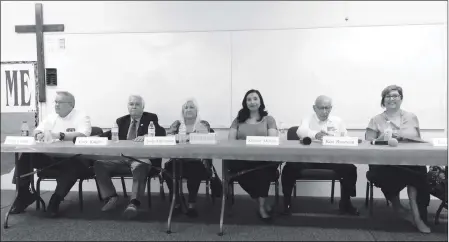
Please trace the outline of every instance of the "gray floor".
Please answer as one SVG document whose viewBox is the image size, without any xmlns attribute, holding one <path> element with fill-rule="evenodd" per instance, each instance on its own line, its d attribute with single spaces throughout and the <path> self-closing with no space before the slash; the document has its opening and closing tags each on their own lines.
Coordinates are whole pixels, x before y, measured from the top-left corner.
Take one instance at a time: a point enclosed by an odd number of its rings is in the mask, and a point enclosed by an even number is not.
<svg viewBox="0 0 449 242">
<path fill-rule="evenodd" d="M 143 210 L 135 221 L 127 221 L 120 216 L 127 203 L 127 199 L 121 197 L 121 202 L 117 211 L 109 213 L 99 212 L 102 205 L 95 192 L 84 192 L 84 213 L 79 212 L 78 192 L 71 192 L 61 206 L 62 218 L 52 219 L 45 218 L 41 212 L 35 210 L 34 204 L 27 209 L 25 213 L 11 216 L 9 221 L 10 229 L 3 229 L 5 215 L 14 197 L 14 191 L 1 190 L 1 237 L 2 241 L 47 240 L 112 240 L 116 241 L 143 240 L 156 240 L 160 241 L 177 240 L 215 240 L 262 240 L 279 241 L 284 240 L 345 241 L 349 240 L 366 241 L 448 241 L 447 211 L 443 210 L 440 225 L 433 225 L 433 218 L 440 201 L 432 200 L 429 209 L 429 220 L 433 233 L 428 235 L 420 234 L 410 224 L 395 217 L 385 203 L 384 199 L 375 200 L 374 207 L 374 217 L 370 218 L 364 206 L 364 199 L 354 199 L 353 203 L 359 208 L 362 214 L 358 217 L 344 216 L 337 215 L 338 200 L 333 204 L 326 198 L 297 197 L 294 202 L 294 215 L 290 217 L 277 215 L 273 224 L 266 224 L 258 220 L 254 204 L 248 196 L 236 196 L 236 201 L 231 210 L 227 210 L 225 218 L 225 234 L 222 238 L 216 234 L 219 230 L 220 200 L 214 206 L 205 196 L 200 196 L 198 203 L 200 217 L 196 219 L 190 219 L 183 215 L 174 218 L 172 226 L 173 234 L 166 234 L 166 226 L 169 206 L 167 200 L 163 201 L 157 192 L 152 195 L 153 207 L 149 211 L 144 200 Z M 1 154 L 1 174 L 9 173 L 14 166 L 11 154 Z M 43 192 L 42 197 L 47 202 L 51 196 L 51 192 Z"/>
<path fill-rule="evenodd" d="M 92 192 L 84 192 L 84 199 L 85 211 L 81 213 L 78 206 L 78 192 L 71 192 L 61 206 L 62 218 L 52 219 L 45 218 L 41 212 L 35 210 L 34 204 L 27 209 L 26 213 L 11 216 L 9 229 L 3 230 L 4 216 L 14 196 L 14 191 L 1 191 L 2 197 L 1 201 L 2 241 L 45 240 L 182 240 L 316 240 L 348 241 L 346 240 L 379 241 L 447 241 L 447 211 L 443 212 L 440 225 L 433 225 L 434 214 L 438 205 L 438 201 L 432 201 L 429 210 L 429 219 L 433 233 L 428 235 L 420 234 L 409 224 L 394 217 L 386 206 L 384 200 L 375 200 L 375 214 L 373 218 L 369 218 L 362 199 L 355 199 L 354 204 L 360 208 L 362 213 L 360 217 L 342 216 L 337 214 L 338 203 L 331 204 L 328 198 L 298 197 L 295 201 L 294 215 L 290 217 L 277 215 L 273 224 L 265 224 L 257 219 L 254 203 L 246 196 L 237 196 L 234 206 L 227 213 L 225 217 L 225 236 L 218 237 L 220 204 L 219 200 L 214 206 L 206 197 L 200 197 L 198 202 L 200 217 L 193 219 L 180 215 L 174 218 L 172 228 L 173 234 L 165 234 L 168 211 L 168 203 L 163 201 L 158 193 L 152 195 L 153 207 L 148 211 L 145 200 L 144 209 L 134 221 L 126 221 L 121 214 L 128 200 L 121 196 L 120 205 L 116 211 L 109 213 L 103 213 L 99 211 L 102 205 L 98 200 L 97 194 Z M 51 194 L 47 192 L 41 195 L 47 202 Z"/>
</svg>

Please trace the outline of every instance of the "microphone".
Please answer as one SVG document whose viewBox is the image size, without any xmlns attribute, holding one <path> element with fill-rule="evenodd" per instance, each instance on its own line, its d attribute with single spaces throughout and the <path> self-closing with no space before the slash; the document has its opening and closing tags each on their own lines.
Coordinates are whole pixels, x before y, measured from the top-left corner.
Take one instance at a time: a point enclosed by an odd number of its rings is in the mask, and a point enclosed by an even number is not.
<svg viewBox="0 0 449 242">
<path fill-rule="evenodd" d="M 312 139 L 309 137 L 304 137 L 300 142 L 301 144 L 306 145 L 310 145 L 312 143 Z"/>
<path fill-rule="evenodd" d="M 373 145 L 388 145 L 388 141 L 382 141 L 384 140 L 380 141 L 372 140 L 371 143 Z"/>
<path fill-rule="evenodd" d="M 398 140 L 394 138 L 392 138 L 388 140 L 388 145 L 392 147 L 394 147 L 398 146 Z"/>
<path fill-rule="evenodd" d="M 387 141 L 377 141 L 375 140 L 371 141 L 371 144 L 374 145 L 388 145 L 392 147 L 394 147 L 398 146 L 398 140 L 394 138 L 392 138 Z"/>
</svg>

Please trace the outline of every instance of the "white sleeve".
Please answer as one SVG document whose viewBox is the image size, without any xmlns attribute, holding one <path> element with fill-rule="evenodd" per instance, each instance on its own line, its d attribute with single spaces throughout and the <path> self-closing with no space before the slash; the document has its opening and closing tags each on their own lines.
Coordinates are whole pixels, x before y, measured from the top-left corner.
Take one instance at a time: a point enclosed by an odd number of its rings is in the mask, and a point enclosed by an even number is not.
<svg viewBox="0 0 449 242">
<path fill-rule="evenodd" d="M 84 114 L 82 114 L 78 120 L 78 123 L 76 128 L 76 132 L 78 132 L 82 133 L 87 136 L 90 136 L 92 127 L 91 128 L 91 123 L 90 118 L 88 115 Z"/>
<path fill-rule="evenodd" d="M 314 140 L 316 135 L 318 132 L 310 129 L 310 118 L 304 118 L 301 122 L 300 126 L 298 127 L 297 134 L 300 139 L 307 137 L 312 138 L 310 139 Z"/>
<path fill-rule="evenodd" d="M 51 114 L 46 117 L 46 118 L 41 121 L 34 131 L 34 135 L 35 134 L 38 132 L 44 132 L 45 128 L 46 127 L 50 129 L 52 129 L 54 125 L 54 123 L 55 117 Z"/>
</svg>

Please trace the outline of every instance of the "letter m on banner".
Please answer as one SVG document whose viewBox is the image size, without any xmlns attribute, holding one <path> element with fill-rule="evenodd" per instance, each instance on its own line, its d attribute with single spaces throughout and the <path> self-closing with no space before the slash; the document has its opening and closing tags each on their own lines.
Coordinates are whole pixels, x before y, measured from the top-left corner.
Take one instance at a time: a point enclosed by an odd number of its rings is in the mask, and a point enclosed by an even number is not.
<svg viewBox="0 0 449 242">
<path fill-rule="evenodd" d="M 36 100 L 37 96 L 36 89 L 37 91 L 36 72 L 36 62 L 1 62 L 1 113 L 12 113 L 35 112 L 37 108 L 37 104 Z"/>
</svg>

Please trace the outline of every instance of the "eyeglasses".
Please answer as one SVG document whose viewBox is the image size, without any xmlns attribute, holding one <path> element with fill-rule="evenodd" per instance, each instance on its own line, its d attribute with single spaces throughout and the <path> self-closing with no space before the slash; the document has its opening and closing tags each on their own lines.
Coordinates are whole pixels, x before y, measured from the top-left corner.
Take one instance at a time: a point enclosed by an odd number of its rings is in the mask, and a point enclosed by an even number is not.
<svg viewBox="0 0 449 242">
<path fill-rule="evenodd" d="M 326 106 L 322 107 L 316 106 L 316 108 L 322 111 L 327 110 L 331 110 L 332 108 L 332 106 Z"/>
<path fill-rule="evenodd" d="M 401 95 L 386 95 L 385 98 L 390 99 L 400 99 Z"/>
<path fill-rule="evenodd" d="M 54 101 L 54 103 L 53 101 L 54 105 L 58 105 L 62 103 L 72 103 L 68 101 Z"/>
</svg>

